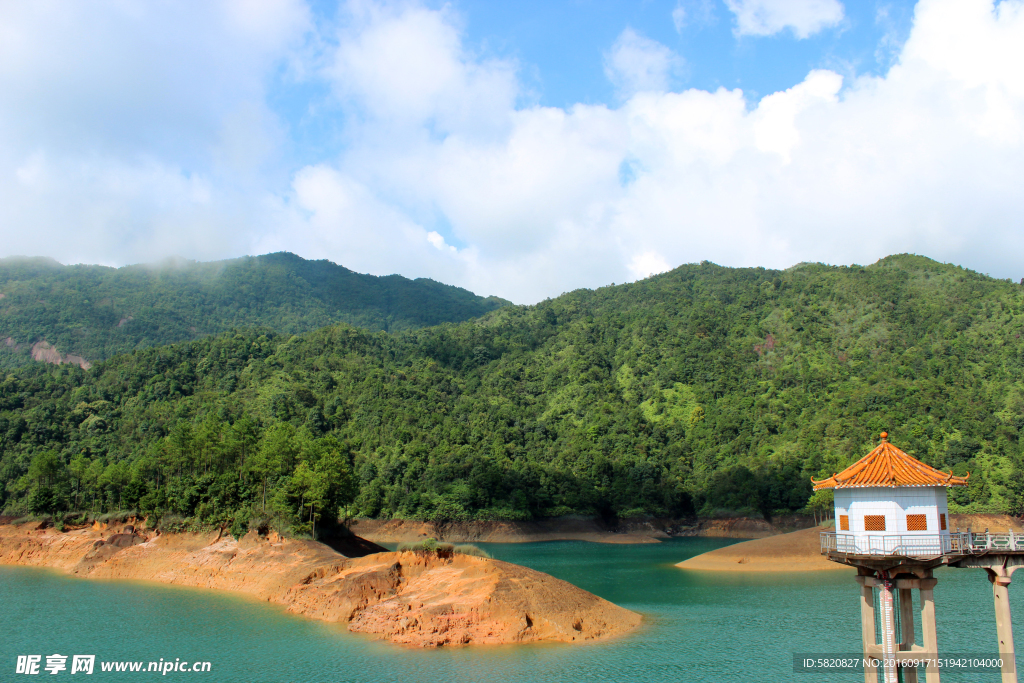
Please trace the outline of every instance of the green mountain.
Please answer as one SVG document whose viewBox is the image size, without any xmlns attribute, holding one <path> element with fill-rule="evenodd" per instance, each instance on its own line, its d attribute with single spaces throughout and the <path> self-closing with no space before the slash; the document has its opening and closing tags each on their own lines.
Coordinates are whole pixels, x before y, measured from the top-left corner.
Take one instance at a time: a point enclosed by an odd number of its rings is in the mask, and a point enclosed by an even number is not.
<svg viewBox="0 0 1024 683">
<path fill-rule="evenodd" d="M 896 445 L 934 466 L 972 475 L 970 488 L 950 491 L 954 510 L 1021 512 L 1024 494 L 1020 432 L 1024 424 L 1024 287 L 916 256 L 900 255 L 863 268 L 805 264 L 783 271 L 691 265 L 633 284 L 578 291 L 530 307 L 505 306 L 475 320 L 389 334 L 338 325 L 300 336 L 244 331 L 120 355 L 91 369 L 36 364 L 11 371 L 0 386 L 0 507 L 7 511 L 120 508 L 242 525 L 258 514 L 277 514 L 304 529 L 321 511 L 443 520 L 478 518 L 524 519 L 573 513 L 613 516 L 714 514 L 730 510 L 771 515 L 803 509 L 810 498 L 809 478 L 836 472 L 868 452 L 884 429 Z"/>
<path fill-rule="evenodd" d="M 59 355 L 73 362 L 94 362 L 140 348 L 185 341 L 244 327 L 266 327 L 283 334 L 303 333 L 341 322 L 374 330 L 398 331 L 474 318 L 508 303 L 495 297 L 482 298 L 468 291 L 426 279 L 411 280 L 397 275 L 379 277 L 356 273 L 328 261 L 308 261 L 288 252 L 216 262 L 170 261 L 159 264 L 112 268 L 100 266 L 64 266 L 50 259 L 0 258 L 0 368 L 28 363 L 32 352 L 55 361 Z"/>
</svg>

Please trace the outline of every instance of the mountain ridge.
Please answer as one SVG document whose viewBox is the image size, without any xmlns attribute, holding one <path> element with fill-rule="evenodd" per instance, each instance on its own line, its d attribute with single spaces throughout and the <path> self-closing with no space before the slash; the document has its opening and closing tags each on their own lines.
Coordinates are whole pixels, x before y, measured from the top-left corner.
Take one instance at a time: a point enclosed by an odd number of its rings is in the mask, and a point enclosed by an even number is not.
<svg viewBox="0 0 1024 683">
<path fill-rule="evenodd" d="M 0 385 L 0 507 L 13 511 L 75 508 L 130 509 L 244 526 L 254 514 L 273 511 L 303 528 L 316 518 L 309 497 L 324 488 L 310 483 L 340 471 L 346 486 L 314 506 L 365 517 L 457 521 L 480 519 L 524 520 L 578 514 L 617 518 L 734 514 L 778 515 L 828 508 L 828 501 L 811 491 L 809 481 L 841 470 L 871 450 L 883 430 L 903 450 L 932 466 L 971 476 L 970 486 L 950 492 L 951 512 L 1017 514 L 1024 509 L 1024 287 L 922 257 L 900 254 L 863 267 L 814 264 L 788 271 L 692 264 L 635 283 L 577 291 L 530 306 L 504 306 L 472 320 L 384 334 L 340 324 L 299 335 L 249 329 L 120 355 L 90 370 L 39 365 L 17 368 Z"/>
<path fill-rule="evenodd" d="M 496 297 L 479 297 L 470 291 L 424 278 L 409 279 L 399 275 L 377 276 L 360 274 L 326 260 L 307 260 L 287 252 L 210 262 L 168 259 L 156 264 L 129 265 L 118 268 L 90 265 L 64 265 L 45 257 L 11 257 L 0 259 L 0 362 L 0 367 L 29 363 L 31 349 L 41 341 L 55 348 L 58 357 L 96 362 L 133 349 L 193 339 L 238 328 L 265 327 L 284 333 L 304 333 L 339 321 L 373 330 L 395 331 L 464 320 L 510 303 Z"/>
</svg>

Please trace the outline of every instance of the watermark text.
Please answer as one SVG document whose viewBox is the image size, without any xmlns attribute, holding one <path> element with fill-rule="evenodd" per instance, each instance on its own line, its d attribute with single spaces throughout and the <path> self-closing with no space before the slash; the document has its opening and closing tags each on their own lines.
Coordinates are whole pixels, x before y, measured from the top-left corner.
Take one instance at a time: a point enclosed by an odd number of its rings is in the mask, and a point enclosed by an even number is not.
<svg viewBox="0 0 1024 683">
<path fill-rule="evenodd" d="M 54 675 L 63 673 L 92 675 L 97 668 L 96 655 L 64 655 L 56 653 L 49 655 L 17 655 L 15 674 L 33 675 L 46 674 Z M 184 660 L 180 658 L 168 659 L 161 658 L 156 661 L 98 661 L 98 669 L 103 672 L 156 673 L 163 675 L 171 673 L 202 673 L 211 672 L 212 662 Z"/>
</svg>

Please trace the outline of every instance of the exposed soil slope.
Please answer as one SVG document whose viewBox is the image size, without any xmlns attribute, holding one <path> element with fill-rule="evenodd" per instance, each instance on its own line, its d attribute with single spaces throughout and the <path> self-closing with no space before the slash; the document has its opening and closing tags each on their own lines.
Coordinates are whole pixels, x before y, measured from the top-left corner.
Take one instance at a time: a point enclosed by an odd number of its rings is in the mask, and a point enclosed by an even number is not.
<svg viewBox="0 0 1024 683">
<path fill-rule="evenodd" d="M 91 363 L 80 356 L 73 354 L 62 355 L 57 349 L 46 341 L 42 340 L 33 344 L 31 351 L 31 355 L 34 360 L 47 363 L 60 365 L 65 363 L 77 365 L 86 370 L 92 367 Z M 14 343 L 8 343 L 7 346 L 14 346 Z M 12 338 L 8 338 L 8 342 L 13 342 Z"/>
<path fill-rule="evenodd" d="M 263 600 L 285 605 L 289 611 L 321 620 L 347 622 L 351 631 L 373 633 L 395 642 L 421 646 L 591 640 L 627 633 L 641 622 L 640 616 L 549 575 L 502 561 L 456 554 L 448 557 L 421 553 L 380 553 L 350 559 L 319 543 L 249 533 L 239 541 L 222 534 L 157 534 L 128 527 L 107 529 L 96 527 L 65 533 L 5 525 L 0 526 L 0 564 L 55 567 L 82 577 L 149 580 L 170 584 L 244 592 Z"/>
<path fill-rule="evenodd" d="M 993 532 L 1004 532 L 1011 529 L 1015 532 L 1024 532 L 1024 526 L 1020 519 L 1008 515 L 986 514 L 950 514 L 950 529 L 954 531 L 959 530 L 965 532 L 969 529 L 975 532 L 984 532 L 987 528 Z"/>
<path fill-rule="evenodd" d="M 852 571 L 851 567 L 826 560 L 820 551 L 820 531 L 834 531 L 833 527 L 816 527 L 739 543 L 702 554 L 679 563 L 675 566 L 686 569 L 706 571 L 775 572 L 838 570 Z M 982 531 L 987 528 L 993 531 L 1004 531 L 1011 528 L 1015 531 L 1024 531 L 1019 520 L 1005 515 L 974 514 L 970 515 L 950 515 L 951 529 Z"/>
</svg>

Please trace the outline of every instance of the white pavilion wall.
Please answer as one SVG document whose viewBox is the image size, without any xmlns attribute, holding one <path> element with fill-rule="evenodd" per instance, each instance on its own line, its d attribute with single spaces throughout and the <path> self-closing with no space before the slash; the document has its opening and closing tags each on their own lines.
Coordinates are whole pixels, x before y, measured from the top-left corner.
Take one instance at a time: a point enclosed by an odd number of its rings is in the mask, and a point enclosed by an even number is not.
<svg viewBox="0 0 1024 683">
<path fill-rule="evenodd" d="M 868 537 L 873 538 L 872 545 L 876 544 L 879 537 L 896 536 L 932 536 L 937 538 L 939 534 L 948 534 L 949 519 L 948 515 L 946 491 L 945 487 L 865 487 L 836 489 L 834 493 L 835 498 L 836 532 L 843 535 L 851 535 L 858 551 L 862 552 L 868 548 Z M 928 528 L 922 531 L 907 531 L 907 515 L 925 514 Z M 864 517 L 869 515 L 880 515 L 885 517 L 885 531 L 866 531 Z M 849 532 L 840 528 L 841 515 L 849 515 Z M 946 514 L 947 530 L 940 530 L 939 514 Z"/>
</svg>

